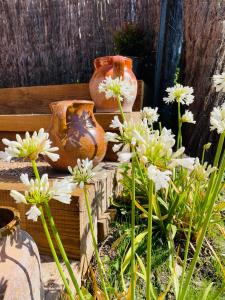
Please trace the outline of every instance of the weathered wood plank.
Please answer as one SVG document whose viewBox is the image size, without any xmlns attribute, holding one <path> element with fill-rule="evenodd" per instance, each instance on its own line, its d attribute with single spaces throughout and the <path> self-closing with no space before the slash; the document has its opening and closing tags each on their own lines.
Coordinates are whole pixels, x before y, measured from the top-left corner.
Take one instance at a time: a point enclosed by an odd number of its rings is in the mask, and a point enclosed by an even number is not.
<svg viewBox="0 0 225 300">
<path fill-rule="evenodd" d="M 88 83 L 78 84 L 72 84 L 57 85 L 39 86 L 26 87 L 12 88 L 8 88 L 0 89 L 0 115 L 9 114 L 46 114 L 50 113 L 49 103 L 57 101 L 74 99 L 85 100 L 92 100 L 89 91 L 89 87 Z M 144 87 L 143 81 L 138 81 L 138 91 L 133 110 L 138 111 L 142 108 Z"/>
<path fill-rule="evenodd" d="M 48 129 L 50 124 L 51 118 L 51 114 L 20 114 L 16 115 L 0 115 L 0 132 L 24 132 L 28 131 L 30 132 L 37 131 L 41 128 Z M 111 124 L 111 120 L 117 115 L 121 119 L 120 113 L 95 113 L 95 117 L 99 124 L 103 127 L 105 131 L 110 130 L 109 124 Z M 131 113 L 125 113 L 126 118 L 127 120 L 140 118 L 140 112 L 133 112 Z"/>
</svg>

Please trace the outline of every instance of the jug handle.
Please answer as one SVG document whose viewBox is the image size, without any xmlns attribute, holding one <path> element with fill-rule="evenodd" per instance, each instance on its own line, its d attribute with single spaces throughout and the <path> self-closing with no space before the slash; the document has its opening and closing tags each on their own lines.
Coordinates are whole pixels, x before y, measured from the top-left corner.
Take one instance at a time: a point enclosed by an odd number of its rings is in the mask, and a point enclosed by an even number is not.
<svg viewBox="0 0 225 300">
<path fill-rule="evenodd" d="M 58 131 L 61 138 L 64 136 L 67 130 L 67 121 L 68 123 L 67 116 L 67 112 L 69 107 L 70 109 L 71 105 L 65 106 L 62 109 L 59 104 L 55 103 L 52 103 L 50 106 L 50 108 L 52 112 L 52 117 L 53 119 L 55 115 L 56 116 L 58 120 Z"/>
<path fill-rule="evenodd" d="M 120 77 L 124 78 L 124 74 L 125 62 L 124 58 L 121 56 L 114 56 L 113 59 L 113 78 Z"/>
</svg>

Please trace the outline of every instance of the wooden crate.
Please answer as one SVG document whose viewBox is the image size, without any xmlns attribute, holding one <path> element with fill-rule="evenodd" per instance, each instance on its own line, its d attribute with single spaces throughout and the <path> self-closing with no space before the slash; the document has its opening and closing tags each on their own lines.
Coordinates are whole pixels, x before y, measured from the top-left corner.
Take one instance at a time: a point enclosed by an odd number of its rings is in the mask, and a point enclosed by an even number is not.
<svg viewBox="0 0 225 300">
<path fill-rule="evenodd" d="M 90 237 L 89 223 L 86 209 L 84 196 L 82 190 L 78 188 L 74 190 L 71 204 L 67 205 L 54 200 L 50 201 L 51 209 L 59 232 L 67 253 L 70 258 L 79 259 L 82 263 L 83 268 L 84 264 L 90 261 L 93 251 L 91 236 Z M 29 207 L 23 204 L 16 204 L 9 194 L 12 189 L 20 191 L 24 191 L 25 187 L 19 180 L 19 174 L 24 171 L 30 173 L 32 169 L 29 167 L 29 162 L 17 162 L 10 163 L 0 162 L 0 205 L 4 205 L 16 207 L 19 211 L 21 215 L 21 227 L 29 233 L 34 239 L 38 246 L 40 253 L 45 254 L 49 254 L 50 253 L 47 241 L 44 234 L 40 220 L 38 222 L 28 221 L 25 214 Z M 96 178 L 93 183 L 88 185 L 89 196 L 96 234 L 97 234 L 97 223 L 104 215 L 110 204 L 109 198 L 111 197 L 115 188 L 113 185 L 113 181 L 116 171 L 117 163 L 101 163 L 95 177 Z M 57 173 L 45 162 L 41 162 L 39 165 L 41 173 L 48 172 L 50 180 L 57 178 L 63 178 L 69 175 L 64 175 Z"/>
</svg>

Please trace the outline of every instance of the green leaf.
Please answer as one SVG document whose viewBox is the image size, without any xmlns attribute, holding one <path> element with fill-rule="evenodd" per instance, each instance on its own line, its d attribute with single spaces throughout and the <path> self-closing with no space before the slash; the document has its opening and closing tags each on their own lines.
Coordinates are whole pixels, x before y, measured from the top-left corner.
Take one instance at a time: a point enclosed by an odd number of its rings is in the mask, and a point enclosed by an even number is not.
<svg viewBox="0 0 225 300">
<path fill-rule="evenodd" d="M 211 289 L 213 285 L 212 281 L 205 290 L 203 295 L 202 300 L 207 300 L 207 298 Z"/>
</svg>

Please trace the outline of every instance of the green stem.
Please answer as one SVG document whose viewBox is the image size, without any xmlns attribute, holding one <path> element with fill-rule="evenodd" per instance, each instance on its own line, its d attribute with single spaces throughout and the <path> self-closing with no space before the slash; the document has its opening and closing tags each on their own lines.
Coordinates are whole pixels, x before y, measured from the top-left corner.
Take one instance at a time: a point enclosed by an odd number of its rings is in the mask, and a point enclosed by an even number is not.
<svg viewBox="0 0 225 300">
<path fill-rule="evenodd" d="M 99 271 L 100 278 L 104 293 L 107 300 L 109 300 L 108 292 L 107 291 L 105 282 L 104 275 L 106 275 L 103 267 L 102 262 L 99 255 L 97 242 L 95 234 L 94 229 L 91 212 L 91 209 L 88 197 L 88 192 L 86 186 L 84 186 L 84 193 L 86 206 L 89 220 L 90 225 L 90 229 L 92 238 L 92 241 L 94 248 L 96 258 Z"/>
<path fill-rule="evenodd" d="M 177 144 L 177 149 L 179 149 L 182 145 L 182 134 L 181 130 L 182 124 L 181 117 L 180 104 L 180 100 L 178 100 L 178 129 Z"/>
<path fill-rule="evenodd" d="M 132 184 L 131 203 L 131 300 L 134 300 L 135 298 L 135 246 L 134 242 L 135 238 L 135 157 L 133 156 L 136 156 L 135 153 L 134 149 L 132 149 L 133 154 L 132 161 Z"/>
<path fill-rule="evenodd" d="M 60 252 L 72 281 L 78 295 L 79 295 L 80 299 L 81 300 L 85 300 L 85 299 L 82 292 L 76 279 L 73 271 L 67 256 L 62 243 L 57 229 L 52 215 L 51 212 L 48 202 L 45 202 L 44 205 L 45 205 L 45 209 L 50 225 L 53 235 L 56 241 Z"/>
<path fill-rule="evenodd" d="M 80 299 L 81 300 L 85 300 L 85 299 L 81 291 L 77 281 L 75 277 L 69 261 L 65 251 L 59 235 L 52 215 L 51 212 L 48 202 L 45 202 L 44 204 L 46 213 L 49 220 L 50 226 L 53 234 L 56 241 L 61 254 L 68 271 L 75 288 L 78 295 L 79 295 Z M 37 179 L 40 181 L 40 177 L 35 159 L 31 161 L 33 167 L 34 173 Z"/>
<path fill-rule="evenodd" d="M 224 140 L 225 136 L 225 132 L 223 132 L 220 136 L 218 144 L 216 153 L 213 166 L 217 167 L 218 165 L 221 154 L 223 147 Z"/>
<path fill-rule="evenodd" d="M 147 275 L 146 292 L 146 299 L 149 300 L 150 300 L 151 296 L 151 261 L 152 243 L 152 211 L 153 205 L 152 207 L 153 188 L 153 183 L 151 179 L 149 184 L 148 203 L 148 231 L 147 250 L 147 267 L 146 271 Z"/>
<path fill-rule="evenodd" d="M 195 194 L 193 200 L 191 212 L 190 219 L 189 223 L 188 234 L 185 247 L 184 260 L 183 264 L 182 273 L 180 284 L 180 287 L 182 287 L 182 286 L 184 279 L 187 263 L 188 256 L 188 252 L 190 243 L 191 233 L 193 221 L 194 212 L 196 199 L 198 195 L 199 189 L 198 185 L 196 188 Z M 179 291 L 178 299 L 181 292 L 181 289 Z"/>
<path fill-rule="evenodd" d="M 31 160 L 32 165 L 34 173 L 36 178 L 40 181 L 40 177 L 36 162 L 35 160 Z"/>
<path fill-rule="evenodd" d="M 47 225 L 44 215 L 42 207 L 39 207 L 39 209 L 41 212 L 41 216 L 40 216 L 42 223 L 43 228 L 49 245 L 50 249 L 57 267 L 64 284 L 67 292 L 69 296 L 70 300 L 73 300 L 74 298 L 73 294 L 70 288 L 64 273 L 61 266 L 57 255 L 55 250 L 54 245 L 51 238 Z"/>
<path fill-rule="evenodd" d="M 117 101 L 118 105 L 121 115 L 123 123 L 126 121 L 125 117 L 121 103 L 120 99 L 118 98 L 120 97 L 117 97 Z"/>
<path fill-rule="evenodd" d="M 220 136 L 218 144 L 214 161 L 213 165 L 214 167 L 218 167 L 219 159 L 220 161 L 221 154 L 223 147 L 225 135 L 225 132 L 220 135 Z M 214 182 L 216 177 L 217 171 L 215 171 L 211 174 L 210 178 L 207 191 L 206 194 L 205 199 L 208 199 L 209 197 L 209 192 L 210 194 L 213 190 L 211 188 Z M 208 201 L 204 201 L 202 209 L 202 214 L 204 217 L 204 212 L 207 211 L 208 205 Z M 196 227 L 199 227 L 201 223 L 202 218 L 199 218 L 198 226 Z"/>
<path fill-rule="evenodd" d="M 179 300 L 181 300 L 185 299 L 186 293 L 192 277 L 200 252 L 206 232 L 209 224 L 213 209 L 215 201 L 216 201 L 220 188 L 221 181 L 222 181 L 225 169 L 225 151 L 223 154 L 221 165 L 216 179 L 215 184 L 210 187 L 213 191 L 213 193 L 207 193 L 210 201 L 210 204 L 207 210 L 207 212 L 202 228 L 200 236 L 198 240 L 193 258 L 188 272 L 186 278 L 181 294 Z M 208 202 L 208 199 L 205 200 Z"/>
</svg>

